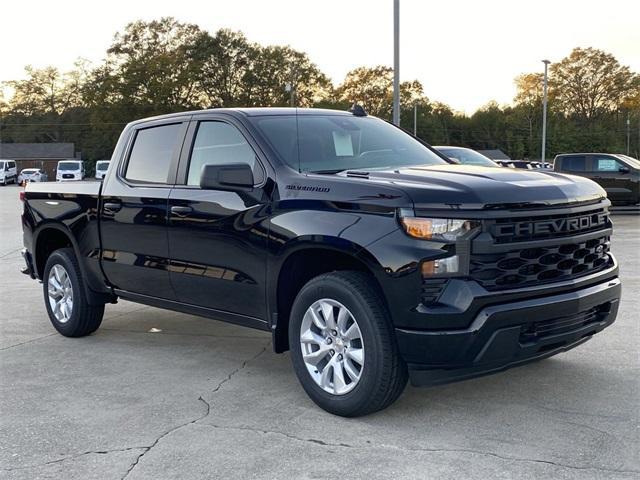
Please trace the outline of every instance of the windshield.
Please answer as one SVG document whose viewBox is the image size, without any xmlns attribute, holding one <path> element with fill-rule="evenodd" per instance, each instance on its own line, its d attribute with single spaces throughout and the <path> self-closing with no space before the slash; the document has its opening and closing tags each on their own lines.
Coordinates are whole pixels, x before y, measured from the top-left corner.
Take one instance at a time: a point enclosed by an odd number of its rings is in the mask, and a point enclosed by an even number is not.
<svg viewBox="0 0 640 480">
<path fill-rule="evenodd" d="M 456 160 L 462 164 L 469 165 L 475 165 L 496 167 L 500 166 L 487 157 L 473 150 L 465 148 L 433 147 L 443 154 L 448 157 Z"/>
<path fill-rule="evenodd" d="M 109 163 L 110 162 L 105 162 L 101 163 L 97 163 L 96 168 L 99 171 L 105 171 L 108 169 Z"/>
<path fill-rule="evenodd" d="M 634 158 L 627 155 L 620 154 L 618 156 L 625 160 L 632 166 L 636 168 L 640 168 L 640 161 Z"/>
<path fill-rule="evenodd" d="M 401 130 L 377 118 L 340 115 L 288 115 L 253 117 L 252 121 L 284 162 L 296 170 L 323 173 L 331 173 L 346 170 L 356 170 L 424 165 L 447 164 L 443 160 L 425 146 Z"/>
<path fill-rule="evenodd" d="M 31 174 L 36 173 L 39 171 L 36 169 L 25 169 L 20 173 L 25 174 Z"/>
<path fill-rule="evenodd" d="M 62 171 L 79 170 L 81 165 L 77 162 L 60 162 L 58 165 L 58 170 Z"/>
</svg>

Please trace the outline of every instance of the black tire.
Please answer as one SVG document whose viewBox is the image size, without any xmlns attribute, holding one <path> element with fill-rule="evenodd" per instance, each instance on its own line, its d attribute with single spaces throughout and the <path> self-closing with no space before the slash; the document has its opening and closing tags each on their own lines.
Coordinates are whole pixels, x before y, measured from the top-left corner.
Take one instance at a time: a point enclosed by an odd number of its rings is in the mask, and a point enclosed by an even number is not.
<svg viewBox="0 0 640 480">
<path fill-rule="evenodd" d="M 302 386 L 311 399 L 320 407 L 333 414 L 346 417 L 354 417 L 366 415 L 383 409 L 393 403 L 402 393 L 406 385 L 408 377 L 407 368 L 399 353 L 389 315 L 378 290 L 369 276 L 364 273 L 355 271 L 340 271 L 321 275 L 308 282 L 299 292 L 292 306 L 289 329 L 289 342 L 293 367 Z M 311 376 L 304 361 L 300 340 L 301 327 L 305 313 L 310 306 L 320 299 L 332 299 L 345 306 L 351 313 L 359 326 L 365 351 L 365 361 L 359 381 L 348 393 L 337 395 L 325 391 Z"/>
<path fill-rule="evenodd" d="M 99 328 L 104 314 L 104 305 L 92 305 L 88 303 L 81 272 L 73 248 L 63 248 L 52 253 L 46 263 L 43 278 L 43 288 L 45 304 L 51 323 L 59 333 L 67 337 L 81 337 L 91 334 Z M 48 281 L 51 270 L 56 265 L 62 266 L 68 275 L 71 284 L 73 295 L 73 306 L 68 320 L 64 322 L 59 321 L 53 311 L 49 300 Z"/>
</svg>

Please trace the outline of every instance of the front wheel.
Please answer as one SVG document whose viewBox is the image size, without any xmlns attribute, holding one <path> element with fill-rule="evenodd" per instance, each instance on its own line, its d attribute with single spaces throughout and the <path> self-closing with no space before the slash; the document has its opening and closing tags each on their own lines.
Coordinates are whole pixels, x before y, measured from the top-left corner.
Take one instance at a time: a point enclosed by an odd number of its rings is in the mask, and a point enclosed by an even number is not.
<svg viewBox="0 0 640 480">
<path fill-rule="evenodd" d="M 399 355 L 392 326 L 386 309 L 375 286 L 369 276 L 361 272 L 345 271 L 324 274 L 309 281 L 300 291 L 294 302 L 291 313 L 289 329 L 289 341 L 294 369 L 305 391 L 316 404 L 330 413 L 347 417 L 361 416 L 386 408 L 398 398 L 407 383 L 407 367 Z"/>
<path fill-rule="evenodd" d="M 99 328 L 104 312 L 104 305 L 90 305 L 83 287 L 81 271 L 72 248 L 63 248 L 52 253 L 47 261 L 44 272 L 43 281 L 45 305 L 51 322 L 56 330 L 61 334 L 68 337 L 79 337 L 89 335 Z"/>
</svg>

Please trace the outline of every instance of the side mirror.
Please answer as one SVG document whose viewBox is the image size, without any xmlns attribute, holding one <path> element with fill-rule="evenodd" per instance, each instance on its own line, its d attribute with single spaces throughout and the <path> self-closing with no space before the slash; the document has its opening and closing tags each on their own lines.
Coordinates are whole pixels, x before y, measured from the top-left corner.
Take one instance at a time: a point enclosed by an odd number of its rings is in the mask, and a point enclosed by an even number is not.
<svg viewBox="0 0 640 480">
<path fill-rule="evenodd" d="M 241 191 L 245 192 L 253 190 L 254 180 L 253 173 L 251 167 L 247 164 L 241 162 L 236 164 L 210 165 L 204 165 L 201 172 L 200 185 L 202 189 L 220 190 L 227 191 Z"/>
<path fill-rule="evenodd" d="M 630 173 L 630 169 L 627 167 L 620 167 L 619 170 L 619 172 L 623 174 L 627 174 Z"/>
</svg>

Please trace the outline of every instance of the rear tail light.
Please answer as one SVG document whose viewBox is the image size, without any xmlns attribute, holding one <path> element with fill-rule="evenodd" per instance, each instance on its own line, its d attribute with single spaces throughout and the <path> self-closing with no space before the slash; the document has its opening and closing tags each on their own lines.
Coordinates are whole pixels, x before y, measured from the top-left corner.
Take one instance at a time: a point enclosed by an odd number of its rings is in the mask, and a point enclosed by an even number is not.
<svg viewBox="0 0 640 480">
<path fill-rule="evenodd" d="M 25 200 L 25 191 L 23 190 L 22 189 L 19 193 L 19 197 L 20 201 L 24 202 Z"/>
</svg>

